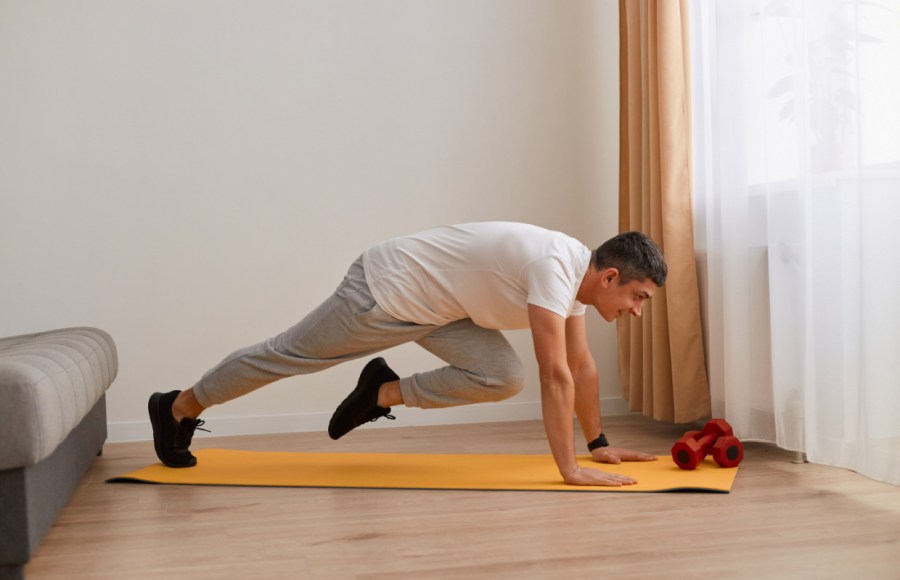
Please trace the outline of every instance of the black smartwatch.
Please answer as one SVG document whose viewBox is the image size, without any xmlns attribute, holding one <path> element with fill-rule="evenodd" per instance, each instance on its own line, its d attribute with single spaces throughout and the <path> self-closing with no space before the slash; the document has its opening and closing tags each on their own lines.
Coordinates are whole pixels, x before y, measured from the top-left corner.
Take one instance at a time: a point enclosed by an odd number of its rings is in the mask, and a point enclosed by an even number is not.
<svg viewBox="0 0 900 580">
<path fill-rule="evenodd" d="M 609 443 L 605 435 L 606 434 L 601 433 L 597 438 L 587 444 L 588 450 L 592 451 L 596 449 L 609 446 Z"/>
</svg>

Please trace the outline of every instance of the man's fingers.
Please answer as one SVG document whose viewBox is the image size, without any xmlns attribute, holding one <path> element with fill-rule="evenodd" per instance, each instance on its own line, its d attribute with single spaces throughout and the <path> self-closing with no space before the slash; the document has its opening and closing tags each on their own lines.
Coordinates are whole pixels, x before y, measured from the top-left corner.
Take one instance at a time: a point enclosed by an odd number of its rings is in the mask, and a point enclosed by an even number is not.
<svg viewBox="0 0 900 580">
<path fill-rule="evenodd" d="M 610 473 L 598 470 L 579 467 L 572 473 L 566 477 L 566 483 L 573 485 L 593 485 L 612 486 L 616 487 L 626 485 L 631 485 L 638 482 L 632 478 L 621 474 Z"/>
<path fill-rule="evenodd" d="M 605 485 L 615 485 L 613 486 L 632 485 L 638 482 L 637 481 L 629 477 L 616 474 L 607 474 Z"/>
<path fill-rule="evenodd" d="M 656 456 L 645 453 L 621 448 L 607 447 L 595 451 L 592 455 L 596 461 L 605 463 L 618 464 L 624 461 L 652 461 L 657 459 Z"/>
<path fill-rule="evenodd" d="M 645 453 L 639 452 L 626 451 L 622 451 L 617 454 L 621 460 L 628 461 L 652 461 L 657 459 L 656 456 Z"/>
<path fill-rule="evenodd" d="M 618 474 L 612 474 L 615 478 L 615 480 L 626 485 L 630 485 L 638 482 L 636 480 L 630 477 Z"/>
</svg>

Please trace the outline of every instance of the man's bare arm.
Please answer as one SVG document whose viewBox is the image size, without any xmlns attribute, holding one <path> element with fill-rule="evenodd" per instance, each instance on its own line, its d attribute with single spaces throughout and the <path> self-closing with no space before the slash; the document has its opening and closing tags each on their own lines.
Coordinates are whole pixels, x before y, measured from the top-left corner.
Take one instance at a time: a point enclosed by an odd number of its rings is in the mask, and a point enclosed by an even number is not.
<svg viewBox="0 0 900 580">
<path fill-rule="evenodd" d="M 540 377 L 542 406 L 544 427 L 554 459 L 565 482 L 574 485 L 607 485 L 616 486 L 635 483 L 633 478 L 580 467 L 575 457 L 572 418 L 575 405 L 575 385 L 567 360 L 565 319 L 549 310 L 529 304 L 529 316 Z"/>
<path fill-rule="evenodd" d="M 599 385 L 597 369 L 587 340 L 585 316 L 574 316 L 567 319 L 565 329 L 566 335 L 567 363 L 572 374 L 575 385 L 575 412 L 587 443 L 598 437 L 602 431 L 601 418 L 601 410 L 599 400 Z"/>
<path fill-rule="evenodd" d="M 596 366 L 587 341 L 586 326 L 584 316 L 575 316 L 566 319 L 567 362 L 571 370 L 575 385 L 575 411 L 587 443 L 593 441 L 602 431 L 598 376 Z M 617 464 L 623 461 L 651 461 L 656 459 L 654 455 L 617 447 L 610 446 L 594 449 L 591 453 L 594 460 L 598 462 Z"/>
</svg>

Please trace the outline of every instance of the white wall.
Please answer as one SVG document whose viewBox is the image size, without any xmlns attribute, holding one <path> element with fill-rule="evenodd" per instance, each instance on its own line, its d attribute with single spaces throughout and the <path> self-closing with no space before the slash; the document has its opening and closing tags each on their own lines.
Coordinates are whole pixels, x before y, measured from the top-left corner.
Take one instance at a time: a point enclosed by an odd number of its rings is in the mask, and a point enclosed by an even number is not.
<svg viewBox="0 0 900 580">
<path fill-rule="evenodd" d="M 351 261 L 367 246 L 381 239 L 443 223 L 497 219 L 525 221 L 569 232 L 593 247 L 616 232 L 618 105 L 618 29 L 616 0 L 565 2 L 526 0 L 311 0 L 307 1 L 171 0 L 86 0 L 82 2 L 9 0 L 0 3 L 0 201 L 0 336 L 74 325 L 94 325 L 111 332 L 118 344 L 121 371 L 108 396 L 111 440 L 148 438 L 145 399 L 152 391 L 185 388 L 229 352 L 284 330 L 329 294 Z M 318 374 L 285 380 L 206 414 L 216 434 L 324 429 L 334 407 L 355 382 L 361 361 Z M 402 412 L 402 424 L 533 418 L 540 416 L 537 376 L 532 371 L 525 392 L 507 403 L 447 410 Z M 602 370 L 606 407 L 619 405 L 613 328 L 592 315 L 592 338 Z M 413 345 L 387 353 L 392 366 L 405 373 L 430 368 L 436 360 Z M 528 368 L 535 369 L 528 332 L 509 333 Z"/>
</svg>

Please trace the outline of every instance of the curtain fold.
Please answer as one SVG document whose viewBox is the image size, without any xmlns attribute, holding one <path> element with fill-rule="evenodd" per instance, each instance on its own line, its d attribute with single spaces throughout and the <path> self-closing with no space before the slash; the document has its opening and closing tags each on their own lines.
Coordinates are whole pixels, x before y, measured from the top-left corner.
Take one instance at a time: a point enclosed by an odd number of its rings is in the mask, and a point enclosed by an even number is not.
<svg viewBox="0 0 900 580">
<path fill-rule="evenodd" d="M 683 423 L 710 416 L 710 400 L 703 346 L 693 235 L 693 210 L 691 196 L 691 111 L 687 0 L 620 0 L 620 190 L 619 231 L 638 230 L 650 235 L 662 249 L 670 270 L 666 287 L 660 288 L 647 306 L 641 319 L 620 319 L 617 324 L 619 348 L 619 367 L 624 396 L 632 409 L 655 419 Z"/>
</svg>

